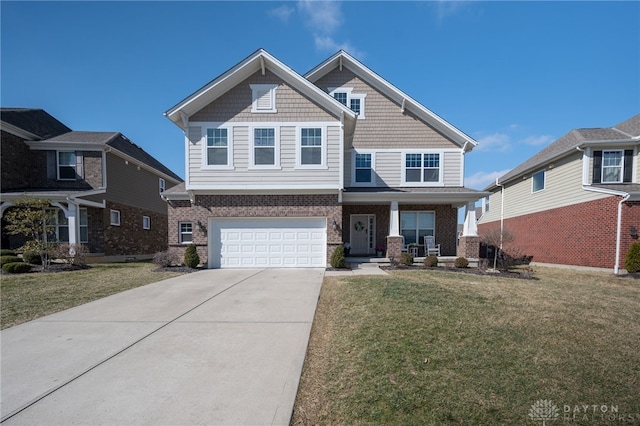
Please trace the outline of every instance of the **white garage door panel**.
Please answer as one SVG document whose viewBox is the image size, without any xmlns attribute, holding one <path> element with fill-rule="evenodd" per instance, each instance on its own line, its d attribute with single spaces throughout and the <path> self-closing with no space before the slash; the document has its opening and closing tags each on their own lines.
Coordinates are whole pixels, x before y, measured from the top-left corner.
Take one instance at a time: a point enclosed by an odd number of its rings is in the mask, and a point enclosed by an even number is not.
<svg viewBox="0 0 640 426">
<path fill-rule="evenodd" d="M 286 218 L 270 219 L 259 219 L 210 219 L 209 226 L 209 268 L 229 268 L 238 267 L 242 268 L 259 267 L 326 267 L 326 218 Z"/>
</svg>

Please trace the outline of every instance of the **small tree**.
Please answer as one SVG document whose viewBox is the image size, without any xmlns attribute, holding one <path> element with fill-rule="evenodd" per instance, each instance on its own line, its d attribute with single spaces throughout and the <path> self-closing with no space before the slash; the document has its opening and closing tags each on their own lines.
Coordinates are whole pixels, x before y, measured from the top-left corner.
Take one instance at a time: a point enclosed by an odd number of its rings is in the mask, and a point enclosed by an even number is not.
<svg viewBox="0 0 640 426">
<path fill-rule="evenodd" d="M 512 242 L 514 240 L 514 236 L 510 230 L 506 228 L 501 229 L 497 227 L 480 233 L 480 240 L 484 243 L 495 248 L 494 253 L 494 263 L 493 267 L 494 271 L 497 267 L 497 263 L 498 251 L 502 249 L 503 244 Z"/>
<path fill-rule="evenodd" d="M 48 208 L 50 204 L 50 200 L 26 196 L 21 199 L 14 202 L 14 207 L 10 209 L 4 216 L 7 223 L 6 228 L 7 232 L 12 235 L 23 235 L 27 241 L 24 249 L 37 252 L 41 256 L 43 268 L 48 265 L 48 254 L 49 246 L 47 238 L 47 234 L 53 231 L 52 220 L 52 213 Z"/>
<path fill-rule="evenodd" d="M 190 244 L 185 251 L 184 260 L 185 265 L 191 268 L 196 268 L 200 262 L 199 256 L 197 252 L 196 244 Z"/>
</svg>

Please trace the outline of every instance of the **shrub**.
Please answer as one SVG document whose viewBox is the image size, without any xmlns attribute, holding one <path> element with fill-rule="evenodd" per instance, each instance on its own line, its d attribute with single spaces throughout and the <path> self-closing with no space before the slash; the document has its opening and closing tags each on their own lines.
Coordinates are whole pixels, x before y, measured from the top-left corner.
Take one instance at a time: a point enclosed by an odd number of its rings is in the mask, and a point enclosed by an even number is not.
<svg viewBox="0 0 640 426">
<path fill-rule="evenodd" d="M 640 271 L 640 242 L 636 242 L 631 245 L 627 253 L 625 263 L 625 269 L 630 273 L 634 273 Z"/>
<path fill-rule="evenodd" d="M 334 250 L 330 259 L 330 264 L 332 268 L 345 268 L 345 259 L 344 248 L 341 244 L 334 249 Z"/>
<path fill-rule="evenodd" d="M 156 265 L 160 267 L 169 267 L 173 265 L 178 263 L 178 256 L 173 252 L 168 250 L 166 251 L 159 252 L 155 254 L 152 261 Z"/>
<path fill-rule="evenodd" d="M 0 266 L 10 263 L 17 263 L 22 262 L 22 258 L 21 260 L 18 256 L 12 255 L 2 255 L 4 256 L 0 256 Z"/>
<path fill-rule="evenodd" d="M 196 268 L 200 262 L 199 256 L 197 252 L 196 244 L 190 244 L 187 248 L 185 252 L 184 259 L 184 263 L 187 267 L 192 268 Z"/>
<path fill-rule="evenodd" d="M 2 268 L 3 271 L 9 273 L 26 273 L 30 271 L 31 267 L 31 265 L 23 262 L 15 262 L 13 263 L 8 263 L 3 265 Z"/>
<path fill-rule="evenodd" d="M 86 245 L 78 244 L 61 243 L 53 247 L 51 253 L 52 257 L 63 261 L 66 263 L 74 265 L 86 265 L 86 255 L 88 252 Z"/>
<path fill-rule="evenodd" d="M 467 268 L 469 263 L 469 262 L 466 258 L 462 257 L 457 257 L 454 262 L 454 266 L 457 268 Z"/>
<path fill-rule="evenodd" d="M 5 249 L 0 249 L 0 256 L 16 256 L 17 254 L 15 250 Z"/>
<path fill-rule="evenodd" d="M 23 259 L 26 263 L 34 265 L 40 265 L 42 264 L 42 260 L 41 256 L 38 252 L 32 251 L 25 251 L 23 254 Z"/>
<path fill-rule="evenodd" d="M 414 259 L 412 255 L 408 253 L 401 253 L 398 263 L 403 266 L 409 266 L 413 265 L 414 261 Z"/>
<path fill-rule="evenodd" d="M 435 256 L 431 255 L 426 257 L 423 263 L 424 267 L 429 267 L 427 268 L 433 267 L 437 267 L 438 265 L 438 260 L 437 256 Z"/>
</svg>

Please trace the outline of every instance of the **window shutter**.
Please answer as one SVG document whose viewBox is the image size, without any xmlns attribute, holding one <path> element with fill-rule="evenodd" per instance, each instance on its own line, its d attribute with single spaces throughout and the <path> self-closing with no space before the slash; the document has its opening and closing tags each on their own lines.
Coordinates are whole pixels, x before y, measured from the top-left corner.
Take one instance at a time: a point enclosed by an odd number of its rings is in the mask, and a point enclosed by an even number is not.
<svg viewBox="0 0 640 426">
<path fill-rule="evenodd" d="M 602 151 L 594 151 L 593 156 L 593 177 L 592 179 L 594 184 L 597 183 L 601 183 L 602 167 Z"/>
<path fill-rule="evenodd" d="M 58 179 L 57 178 L 57 158 L 56 151 L 46 151 L 47 157 L 47 179 L 54 180 Z"/>
<path fill-rule="evenodd" d="M 75 152 L 76 160 L 76 178 L 80 179 L 84 179 L 83 158 L 83 152 L 81 151 L 77 151 Z"/>
<path fill-rule="evenodd" d="M 633 161 L 633 150 L 625 150 L 624 153 L 624 165 L 623 178 L 623 182 L 632 182 L 632 178 L 633 172 L 632 173 Z"/>
</svg>

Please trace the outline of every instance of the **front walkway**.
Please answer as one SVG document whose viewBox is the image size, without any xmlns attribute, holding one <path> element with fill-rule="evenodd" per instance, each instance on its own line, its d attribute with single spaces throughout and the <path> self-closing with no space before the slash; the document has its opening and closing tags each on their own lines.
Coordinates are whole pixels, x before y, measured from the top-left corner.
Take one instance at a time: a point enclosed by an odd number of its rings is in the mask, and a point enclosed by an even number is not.
<svg viewBox="0 0 640 426">
<path fill-rule="evenodd" d="M 325 269 L 255 269 L 251 270 L 206 270 L 140 287 L 1 331 L 1 418 L 4 424 L 149 424 L 288 425 L 291 415 Z"/>
</svg>

